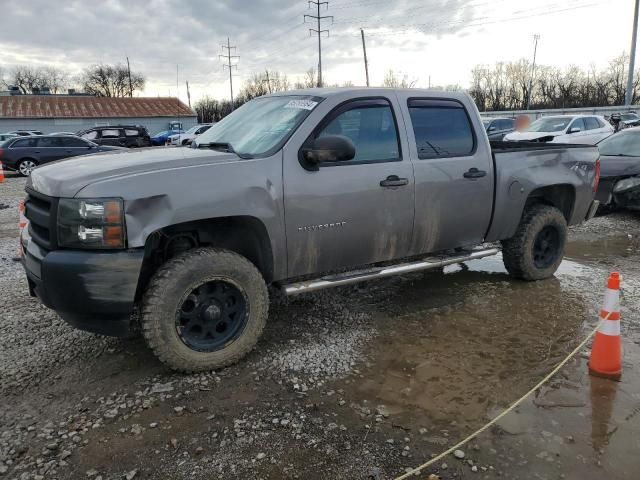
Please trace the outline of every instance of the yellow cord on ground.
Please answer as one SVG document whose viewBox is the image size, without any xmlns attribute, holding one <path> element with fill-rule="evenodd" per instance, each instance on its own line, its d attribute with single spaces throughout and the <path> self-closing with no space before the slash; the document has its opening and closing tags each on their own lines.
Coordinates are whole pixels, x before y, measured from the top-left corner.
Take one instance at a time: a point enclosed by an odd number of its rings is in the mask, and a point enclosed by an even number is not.
<svg viewBox="0 0 640 480">
<path fill-rule="evenodd" d="M 420 472 L 453 452 L 463 446 L 493 425 L 523 402 L 529 396 L 541 387 L 551 378 L 571 359 L 582 349 L 595 334 L 605 320 L 611 315 L 611 311 L 606 317 L 601 319 L 598 324 L 579 345 L 546 376 L 531 389 L 505 410 L 485 425 L 471 434 L 467 437 L 450 448 L 421 465 L 394 479 L 397 480 L 403 480 L 415 474 Z"/>
</svg>

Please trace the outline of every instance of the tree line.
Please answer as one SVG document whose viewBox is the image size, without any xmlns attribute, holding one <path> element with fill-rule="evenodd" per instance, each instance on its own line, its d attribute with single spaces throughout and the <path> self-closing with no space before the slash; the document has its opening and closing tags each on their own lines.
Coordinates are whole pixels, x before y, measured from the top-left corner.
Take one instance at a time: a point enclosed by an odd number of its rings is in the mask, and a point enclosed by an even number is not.
<svg viewBox="0 0 640 480">
<path fill-rule="evenodd" d="M 55 94 L 65 93 L 69 89 L 74 89 L 89 95 L 105 97 L 123 97 L 130 96 L 144 89 L 146 79 L 142 74 L 129 70 L 125 64 L 95 64 L 86 68 L 78 75 L 72 76 L 62 69 L 55 67 L 16 66 L 7 72 L 0 72 L 0 84 L 5 88 L 16 86 L 22 94 L 27 94 L 48 89 L 50 93 Z"/>
<path fill-rule="evenodd" d="M 536 67 L 532 74 L 532 65 L 526 58 L 513 62 L 499 62 L 492 66 L 480 65 L 473 68 L 471 85 L 469 91 L 480 111 L 522 110 L 527 108 L 527 101 L 530 94 L 530 109 L 539 109 L 597 107 L 624 105 L 627 81 L 626 74 L 629 56 L 624 53 L 611 60 L 605 68 L 599 70 L 594 66 L 584 69 L 574 65 L 563 68 L 541 65 Z M 637 103 L 640 99 L 640 69 L 634 75 L 632 104 Z"/>
</svg>

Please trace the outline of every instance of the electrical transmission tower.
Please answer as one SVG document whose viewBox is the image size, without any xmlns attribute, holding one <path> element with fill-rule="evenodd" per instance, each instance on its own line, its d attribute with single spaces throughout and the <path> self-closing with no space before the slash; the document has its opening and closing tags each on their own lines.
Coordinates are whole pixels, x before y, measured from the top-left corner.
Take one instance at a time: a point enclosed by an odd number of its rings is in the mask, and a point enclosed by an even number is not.
<svg viewBox="0 0 640 480">
<path fill-rule="evenodd" d="M 241 58 L 237 55 L 232 55 L 232 50 L 235 51 L 236 47 L 230 45 L 230 41 L 228 37 L 227 45 L 222 45 L 223 50 L 226 50 L 226 54 L 219 55 L 220 58 L 226 59 L 227 63 L 223 65 L 223 71 L 225 67 L 229 70 L 230 87 L 231 101 L 231 110 L 234 110 L 233 85 L 232 78 L 232 69 L 235 68 L 237 69 L 237 64 L 232 64 L 232 61 Z"/>
<path fill-rule="evenodd" d="M 329 30 L 322 30 L 321 27 L 322 20 L 329 19 L 333 22 L 333 16 L 321 16 L 320 13 L 321 6 L 324 5 L 328 9 L 329 1 L 308 0 L 308 5 L 309 9 L 313 4 L 317 9 L 317 15 L 311 15 L 305 14 L 303 18 L 306 23 L 307 18 L 317 21 L 317 29 L 309 29 L 310 35 L 315 32 L 318 37 L 318 73 L 317 86 L 322 88 L 322 64 L 321 41 L 322 34 L 325 33 L 329 36 Z"/>
</svg>

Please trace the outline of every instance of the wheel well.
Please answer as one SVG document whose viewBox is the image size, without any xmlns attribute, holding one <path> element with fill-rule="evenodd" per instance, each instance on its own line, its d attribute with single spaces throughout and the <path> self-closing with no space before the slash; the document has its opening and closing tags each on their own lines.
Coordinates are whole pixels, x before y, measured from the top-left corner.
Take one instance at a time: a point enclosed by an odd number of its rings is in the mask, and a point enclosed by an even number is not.
<svg viewBox="0 0 640 480">
<path fill-rule="evenodd" d="M 37 164 L 38 162 L 38 160 L 32 157 L 23 157 L 17 161 L 16 165 L 18 165 L 22 162 L 28 160 L 30 160 Z"/>
<path fill-rule="evenodd" d="M 544 204 L 556 207 L 561 211 L 568 223 L 570 222 L 575 202 L 575 188 L 571 185 L 564 184 L 542 187 L 531 192 L 527 199 L 525 206 L 525 210 L 535 204 Z"/>
<path fill-rule="evenodd" d="M 253 263 L 259 270 L 268 284 L 273 278 L 273 258 L 270 240 L 266 228 L 262 222 L 254 217 L 246 216 L 236 216 L 201 220 L 183 223 L 165 227 L 149 235 L 145 244 L 145 256 L 136 297 L 141 296 L 149 280 L 159 266 L 171 258 L 183 252 L 194 248 L 207 246 L 227 249 L 235 252 L 243 256 Z"/>
</svg>

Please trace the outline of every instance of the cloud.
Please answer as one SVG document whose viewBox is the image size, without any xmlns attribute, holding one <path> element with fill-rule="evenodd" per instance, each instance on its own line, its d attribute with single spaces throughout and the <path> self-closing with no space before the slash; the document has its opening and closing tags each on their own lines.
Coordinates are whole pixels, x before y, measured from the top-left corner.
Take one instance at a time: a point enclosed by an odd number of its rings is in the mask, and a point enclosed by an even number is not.
<svg viewBox="0 0 640 480">
<path fill-rule="evenodd" d="M 68 70 L 73 74 L 92 64 L 124 62 L 128 55 L 133 68 L 148 77 L 148 90 L 157 90 L 162 94 L 171 89 L 175 91 L 177 63 L 180 71 L 180 85 L 187 78 L 195 91 L 204 91 L 226 81 L 228 73 L 223 71 L 219 54 L 223 53 L 221 46 L 229 36 L 240 57 L 238 81 L 266 68 L 284 71 L 294 78 L 317 64 L 317 44 L 314 38 L 310 38 L 308 29 L 316 25 L 302 23 L 304 13 L 314 14 L 304 1 L 278 0 L 191 0 L 179 2 L 172 0 L 153 0 L 146 2 L 123 0 L 106 0 L 98 3 L 75 0 L 52 2 L 48 0 L 22 0 L 3 12 L 3 26 L 0 30 L 0 47 L 3 53 L 0 65 L 6 71 L 19 64 L 54 65 Z M 324 40 L 327 67 L 334 69 L 331 76 L 340 82 L 339 69 L 352 62 L 361 62 L 358 27 L 374 28 L 382 23 L 397 24 L 412 22 L 416 18 L 408 15 L 428 12 L 429 18 L 445 22 L 455 18 L 459 10 L 472 2 L 468 0 L 447 0 L 431 1 L 417 0 L 331 0 L 329 10 L 321 14 L 334 15 L 334 24 L 324 23 L 332 32 L 331 38 Z M 399 45 L 398 38 L 381 38 L 372 44 Z"/>
<path fill-rule="evenodd" d="M 221 46 L 229 38 L 240 58 L 234 82 L 237 91 L 244 80 L 266 68 L 286 73 L 292 81 L 317 65 L 317 40 L 308 33 L 315 25 L 303 22 L 303 15 L 315 13 L 304 0 L 103 0 L 97 2 L 82 0 L 19 0 L 3 11 L 0 33 L 0 69 L 6 71 L 19 64 L 55 65 L 75 74 L 91 64 L 125 62 L 128 55 L 133 69 L 147 77 L 146 95 L 176 93 L 176 64 L 179 64 L 179 96 L 186 100 L 184 81 L 189 80 L 193 99 L 205 94 L 226 97 L 228 90 L 228 72 L 224 71 L 218 55 L 223 53 Z M 605 2 L 598 6 L 598 12 L 575 6 L 575 10 L 542 17 L 527 17 L 538 12 L 552 13 L 560 8 L 556 0 L 542 0 L 532 3 L 528 0 L 330 0 L 328 10 L 320 13 L 334 16 L 334 23 L 326 21 L 322 27 L 330 29 L 330 38 L 323 38 L 323 70 L 328 81 L 341 83 L 347 80 L 362 85 L 364 76 L 359 28 L 365 29 L 373 83 L 380 82 L 389 67 L 424 80 L 431 75 L 441 83 L 463 83 L 474 64 L 515 59 L 530 55 L 531 34 L 541 33 L 541 62 L 566 62 L 566 56 L 551 47 L 574 35 L 583 36 L 584 31 L 600 31 L 601 25 L 626 20 L 632 8 L 609 8 Z M 597 35 L 586 36 L 584 48 L 571 54 L 608 58 L 628 47 L 628 37 L 625 30 L 619 36 L 621 42 L 601 42 Z"/>
</svg>

